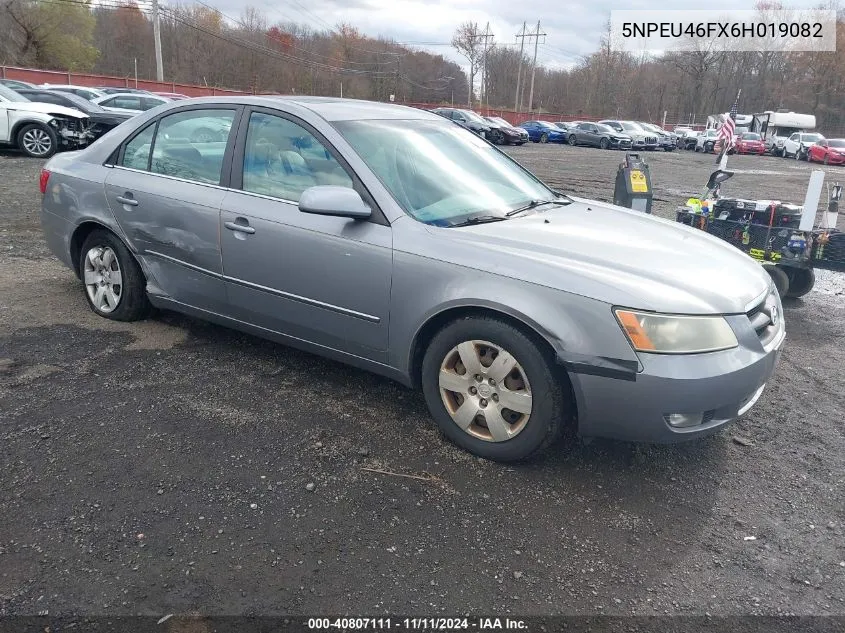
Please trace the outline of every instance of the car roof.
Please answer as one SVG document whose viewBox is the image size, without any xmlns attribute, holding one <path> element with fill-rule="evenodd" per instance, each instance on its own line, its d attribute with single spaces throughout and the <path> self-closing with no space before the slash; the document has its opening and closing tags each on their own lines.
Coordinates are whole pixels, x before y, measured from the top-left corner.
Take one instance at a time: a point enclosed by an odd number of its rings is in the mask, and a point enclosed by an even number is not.
<svg viewBox="0 0 845 633">
<path fill-rule="evenodd" d="M 178 101 L 181 106 L 189 103 L 228 104 L 261 106 L 273 108 L 290 104 L 308 110 L 326 121 L 367 120 L 389 119 L 396 120 L 431 120 L 442 121 L 442 117 L 432 112 L 408 106 L 370 101 L 344 98 L 290 95 L 268 95 L 264 96 L 244 95 L 233 95 L 235 96 L 202 97 Z"/>
</svg>

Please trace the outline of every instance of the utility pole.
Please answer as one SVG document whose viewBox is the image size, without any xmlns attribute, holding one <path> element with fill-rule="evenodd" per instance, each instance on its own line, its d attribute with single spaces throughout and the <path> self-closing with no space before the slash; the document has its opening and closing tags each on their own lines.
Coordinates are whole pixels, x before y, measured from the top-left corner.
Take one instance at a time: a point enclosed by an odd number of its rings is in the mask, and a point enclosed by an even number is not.
<svg viewBox="0 0 845 633">
<path fill-rule="evenodd" d="M 520 39 L 520 49 L 518 71 L 515 102 L 515 111 L 519 113 L 520 107 L 520 90 L 521 72 L 524 50 L 524 39 L 526 36 L 526 22 L 524 22 L 521 32 L 515 36 Z"/>
<path fill-rule="evenodd" d="M 535 38 L 534 45 L 534 54 L 533 58 L 531 79 L 529 100 L 528 105 L 530 111 L 533 107 L 533 100 L 535 77 L 537 55 L 539 39 L 540 35 L 545 36 L 545 33 L 540 34 L 540 21 L 538 20 L 536 33 L 532 36 Z"/>
<path fill-rule="evenodd" d="M 152 0 L 152 7 L 153 29 L 156 66 L 156 80 L 159 82 L 163 82 L 163 67 L 161 41 L 159 7 L 158 0 Z"/>
<path fill-rule="evenodd" d="M 488 77 L 487 56 L 489 39 L 491 35 L 489 22 L 485 26 L 485 31 L 482 37 L 484 38 L 484 44 L 482 76 L 482 100 L 487 103 L 487 106 L 489 110 L 489 101 L 487 91 L 488 86 L 487 83 Z"/>
</svg>

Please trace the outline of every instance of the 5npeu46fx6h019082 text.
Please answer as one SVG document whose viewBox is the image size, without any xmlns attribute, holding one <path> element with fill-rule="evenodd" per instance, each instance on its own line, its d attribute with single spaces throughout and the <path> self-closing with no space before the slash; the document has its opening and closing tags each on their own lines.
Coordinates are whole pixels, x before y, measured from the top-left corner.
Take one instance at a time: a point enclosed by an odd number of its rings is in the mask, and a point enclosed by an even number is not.
<svg viewBox="0 0 845 633">
<path fill-rule="evenodd" d="M 753 22 L 747 23 L 705 22 L 626 22 L 622 24 L 621 33 L 624 38 L 647 38 L 651 37 L 670 38 L 696 37 L 701 38 L 772 38 L 776 37 L 789 38 L 824 38 L 822 22 Z"/>
</svg>

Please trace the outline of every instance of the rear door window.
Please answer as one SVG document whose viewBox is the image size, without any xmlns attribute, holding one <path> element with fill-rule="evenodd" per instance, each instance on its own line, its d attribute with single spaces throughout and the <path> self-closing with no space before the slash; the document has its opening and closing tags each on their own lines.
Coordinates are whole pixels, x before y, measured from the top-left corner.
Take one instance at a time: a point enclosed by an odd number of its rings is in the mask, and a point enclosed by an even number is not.
<svg viewBox="0 0 845 633">
<path fill-rule="evenodd" d="M 212 184 L 220 184 L 225 151 L 231 129 L 236 113 L 234 109 L 206 109 L 182 111 L 162 117 L 159 122 L 153 147 L 150 171 L 201 183 Z"/>
</svg>

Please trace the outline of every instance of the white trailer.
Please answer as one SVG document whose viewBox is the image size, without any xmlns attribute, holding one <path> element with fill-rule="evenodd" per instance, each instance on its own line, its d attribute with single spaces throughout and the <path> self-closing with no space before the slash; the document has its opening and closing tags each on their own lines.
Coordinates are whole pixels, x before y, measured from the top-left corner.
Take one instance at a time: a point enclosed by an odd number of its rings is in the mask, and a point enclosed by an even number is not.
<svg viewBox="0 0 845 633">
<path fill-rule="evenodd" d="M 789 111 L 767 111 L 753 115 L 751 131 L 759 133 L 764 141 L 766 148 L 772 155 L 779 156 L 783 155 L 785 140 L 794 133 L 808 132 L 814 130 L 816 126 L 816 120 L 815 115 L 797 113 Z"/>
</svg>

